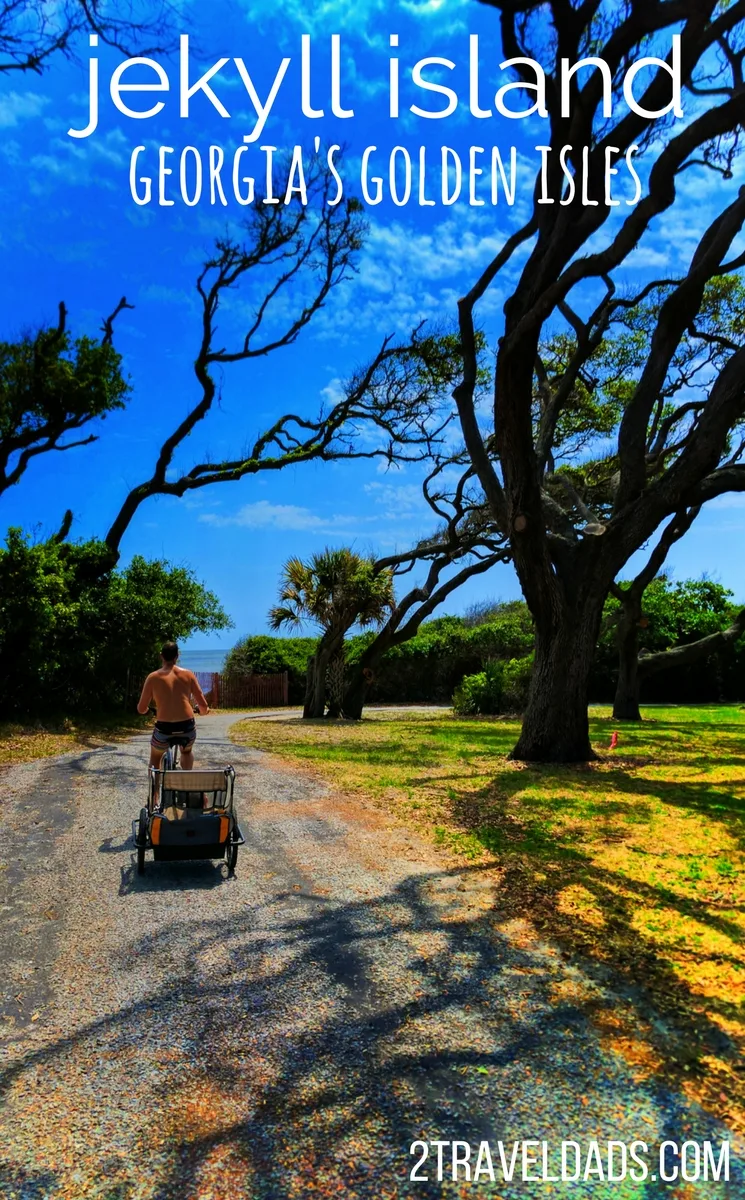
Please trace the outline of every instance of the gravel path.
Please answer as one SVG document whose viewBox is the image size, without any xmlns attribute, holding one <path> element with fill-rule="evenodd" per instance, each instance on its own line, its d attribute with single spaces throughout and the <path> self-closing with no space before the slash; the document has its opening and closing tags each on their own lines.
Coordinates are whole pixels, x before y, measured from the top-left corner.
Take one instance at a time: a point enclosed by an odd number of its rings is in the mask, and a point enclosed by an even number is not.
<svg viewBox="0 0 745 1200">
<path fill-rule="evenodd" d="M 745 1182 L 734 1151 L 730 1183 L 700 1183 L 682 1191 L 653 1180 L 660 1141 L 727 1137 L 727 1131 L 609 1051 L 588 1018 L 588 1000 L 604 1001 L 603 986 L 515 927 L 509 938 L 494 935 L 486 919 L 491 887 L 477 868 L 452 869 L 429 848 L 370 808 L 335 795 L 307 774 L 280 769 L 265 756 L 227 741 L 233 714 L 200 722 L 198 765 L 235 764 L 239 815 L 247 841 L 231 880 L 222 864 L 156 864 L 137 877 L 130 823 L 139 811 L 144 786 L 147 738 L 3 771 L 2 922 L 4 1053 L 0 1195 L 18 1200 L 67 1197 L 71 1200 L 231 1200 L 337 1195 L 370 1198 L 454 1195 L 514 1197 L 735 1197 L 745 1194 Z M 642 1140 L 649 1144 L 650 1179 L 636 1182 L 546 1182 L 501 1181 L 497 1141 L 548 1139 L 553 1157 L 562 1139 L 599 1139 Z M 492 1142 L 499 1183 L 437 1183 L 432 1160 L 423 1168 L 430 1182 L 409 1182 L 410 1144 L 417 1138 Z"/>
</svg>

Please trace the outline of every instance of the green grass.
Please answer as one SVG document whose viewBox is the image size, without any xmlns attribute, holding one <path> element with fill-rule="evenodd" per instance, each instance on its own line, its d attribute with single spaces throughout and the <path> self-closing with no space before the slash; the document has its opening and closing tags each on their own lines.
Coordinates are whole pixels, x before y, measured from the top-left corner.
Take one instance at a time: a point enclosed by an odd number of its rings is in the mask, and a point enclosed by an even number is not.
<svg viewBox="0 0 745 1200">
<path fill-rule="evenodd" d="M 687 1090 L 736 1122 L 745 1111 L 745 1092 L 730 1055 L 721 1048 L 727 1037 L 742 1052 L 745 1035 L 745 711 L 737 706 L 647 709 L 643 724 L 629 725 L 611 723 L 607 710 L 591 710 L 591 731 L 599 762 L 577 766 L 516 764 L 506 759 L 518 735 L 518 722 L 498 719 L 459 719 L 448 713 L 372 713 L 361 723 L 251 721 L 232 733 L 240 740 L 317 768 L 345 792 L 361 792 L 471 869 L 491 871 L 499 886 L 494 922 L 506 926 L 517 920 L 573 952 L 599 960 L 645 994 L 650 1021 L 636 1013 L 631 1035 L 612 1021 L 607 1036 L 637 1062 L 642 1028 L 649 1030 L 645 1069 L 678 1071 Z M 672 1022 L 664 1036 L 654 1032 L 655 1012 Z M 619 747 L 609 750 L 611 730 L 619 729 Z"/>
<path fill-rule="evenodd" d="M 147 729 L 152 723 L 152 719 L 135 715 L 104 717 L 96 719 L 64 719 L 25 723 L 0 722 L 0 765 L 9 765 L 27 762 L 40 758 L 92 748 L 107 742 L 120 740 Z"/>
</svg>

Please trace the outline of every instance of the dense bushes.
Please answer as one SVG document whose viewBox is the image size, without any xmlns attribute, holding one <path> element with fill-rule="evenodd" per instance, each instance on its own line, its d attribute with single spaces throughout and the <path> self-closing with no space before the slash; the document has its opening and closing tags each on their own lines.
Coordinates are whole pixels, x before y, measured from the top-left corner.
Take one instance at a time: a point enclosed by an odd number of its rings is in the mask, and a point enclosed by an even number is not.
<svg viewBox="0 0 745 1200">
<path fill-rule="evenodd" d="M 498 613 L 486 624 L 470 627 L 459 617 L 443 617 L 424 623 L 415 638 L 387 652 L 366 695 L 369 702 L 430 702 L 450 703 L 455 688 L 466 675 L 480 672 L 489 660 L 523 658 L 532 651 L 533 643 L 532 621 L 524 603 L 512 602 L 499 607 Z M 374 635 L 368 634 L 350 640 L 347 655 L 348 661 L 354 662 Z"/>
<path fill-rule="evenodd" d="M 82 714 L 132 704 L 132 692 L 147 673 L 159 664 L 159 648 L 164 640 L 229 627 L 229 621 L 216 599 L 188 570 L 136 556 L 127 568 L 112 570 L 110 552 L 102 542 L 69 543 L 52 540 L 33 544 L 18 530 L 9 531 L 5 549 L 0 549 L 0 668 L 4 689 L 4 711 L 10 715 Z"/>
<path fill-rule="evenodd" d="M 468 627 L 460 617 L 443 617 L 424 623 L 415 638 L 387 652 L 368 691 L 369 702 L 450 702 L 455 688 L 465 675 L 480 671 L 486 662 L 495 659 L 521 659 L 531 652 L 533 640 L 532 625 L 526 606 L 518 601 L 499 606 L 498 615 L 487 624 Z M 317 639 L 257 636 L 242 639 L 226 658 L 225 670 L 238 673 L 288 671 L 291 702 L 297 703 L 303 700 L 307 660 L 315 650 Z M 375 636 L 373 631 L 350 638 L 347 644 L 347 661 L 354 664 Z"/>
<path fill-rule="evenodd" d="M 453 708 L 458 715 L 482 715 L 521 712 L 526 704 L 533 664 L 533 655 L 518 659 L 489 661 L 482 672 L 464 677 L 453 693 Z"/>
<path fill-rule="evenodd" d="M 369 702 L 449 702 L 460 684 L 463 711 L 520 712 L 527 693 L 533 645 L 532 621 L 523 601 L 479 606 L 464 617 L 442 617 L 424 623 L 415 638 L 387 652 L 366 695 Z M 728 625 L 735 611 L 730 592 L 709 580 L 674 582 L 661 578 L 653 582 L 645 595 L 644 624 L 640 631 L 640 648 L 649 652 L 695 640 Z M 642 682 L 642 701 L 683 702 L 687 703 L 742 699 L 745 695 L 745 636 L 735 647 L 688 668 L 660 673 Z M 255 637 L 242 640 L 228 657 L 228 667 L 242 672 L 251 669 L 259 673 L 288 670 L 292 703 L 303 700 L 306 663 L 316 647 L 316 639 Z M 610 702 L 613 697 L 618 666 L 613 617 L 619 602 L 610 598 L 593 671 L 590 697 L 593 702 Z M 376 634 L 369 632 L 350 639 L 347 645 L 347 661 L 353 664 Z M 465 682 L 468 676 L 477 676 L 478 682 Z M 493 671 L 490 683 L 485 679 L 489 669 Z"/>
<path fill-rule="evenodd" d="M 489 659 L 522 657 L 532 649 L 532 624 L 525 605 L 516 602 L 502 606 L 500 617 L 489 624 L 468 628 L 460 617 L 443 617 L 424 623 L 416 637 L 387 653 L 368 692 L 368 699 L 373 702 L 450 702 L 454 689 L 464 675 L 479 671 Z M 297 703 L 303 700 L 307 660 L 314 652 L 318 640 L 314 638 L 281 638 L 257 636 L 242 639 L 228 655 L 224 670 L 238 673 L 288 671 L 291 702 Z M 353 664 L 376 635 L 373 631 L 350 638 L 347 644 L 347 661 Z"/>
<path fill-rule="evenodd" d="M 303 703 L 305 688 L 305 678 L 308 660 L 315 652 L 319 639 L 315 637 L 278 637 L 260 635 L 241 639 L 227 656 L 223 670 L 227 674 L 247 675 L 252 674 L 270 674 L 287 670 L 289 679 L 289 702 L 293 704 Z"/>
</svg>

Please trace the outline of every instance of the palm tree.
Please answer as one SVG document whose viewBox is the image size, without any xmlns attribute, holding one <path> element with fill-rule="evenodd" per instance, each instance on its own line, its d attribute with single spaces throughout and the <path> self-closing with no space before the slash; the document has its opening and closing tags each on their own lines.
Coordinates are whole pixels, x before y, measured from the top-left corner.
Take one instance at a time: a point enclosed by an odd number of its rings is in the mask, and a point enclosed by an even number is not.
<svg viewBox="0 0 745 1200">
<path fill-rule="evenodd" d="M 389 570 L 374 572 L 374 558 L 359 555 L 348 548 L 326 549 L 305 562 L 298 558 L 290 558 L 283 568 L 278 604 L 269 611 L 269 623 L 276 630 L 284 626 L 300 627 L 307 622 L 315 623 L 322 631 L 320 642 L 308 665 L 304 717 L 324 716 L 327 680 L 331 676 L 331 701 L 329 715 L 340 716 L 343 690 L 344 639 L 351 626 L 381 625 L 394 605 L 393 577 Z"/>
</svg>

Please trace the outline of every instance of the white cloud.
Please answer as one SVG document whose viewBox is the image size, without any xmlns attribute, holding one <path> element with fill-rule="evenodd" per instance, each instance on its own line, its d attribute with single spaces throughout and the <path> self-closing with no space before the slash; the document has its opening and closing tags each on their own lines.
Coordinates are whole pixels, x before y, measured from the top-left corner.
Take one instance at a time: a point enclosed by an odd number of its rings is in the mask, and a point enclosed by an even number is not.
<svg viewBox="0 0 745 1200">
<path fill-rule="evenodd" d="M 33 92 L 23 94 L 12 91 L 0 97 L 0 127 L 6 128 L 18 126 L 22 120 L 30 119 L 39 116 L 49 102 L 49 97 Z"/>
<path fill-rule="evenodd" d="M 334 377 L 325 387 L 321 389 L 321 396 L 328 407 L 332 408 L 343 401 L 345 396 L 345 391 L 342 380 L 338 377 Z"/>
<path fill-rule="evenodd" d="M 88 140 L 84 146 L 74 145 L 70 139 L 52 138 L 47 153 L 34 155 L 29 162 L 35 173 L 31 180 L 30 189 L 34 194 L 43 194 L 55 189 L 61 181 L 66 186 L 88 186 L 92 184 L 109 189 L 115 189 L 112 168 L 124 169 L 127 162 L 128 141 L 120 129 L 114 128 L 102 135 Z"/>
<path fill-rule="evenodd" d="M 199 513 L 198 520 L 215 528 L 236 527 L 260 531 L 278 531 L 330 535 L 336 538 L 354 539 L 364 535 L 366 539 L 374 536 L 380 538 L 384 531 L 379 527 L 391 522 L 401 525 L 421 516 L 424 511 L 429 514 L 419 485 L 395 485 L 372 481 L 364 486 L 364 490 L 375 504 L 375 513 L 370 515 L 339 514 L 323 515 L 305 507 L 289 504 L 277 504 L 263 500 L 244 505 L 231 515 L 208 512 Z"/>
<path fill-rule="evenodd" d="M 275 504 L 262 500 L 244 506 L 231 516 L 223 516 L 212 513 L 201 514 L 199 521 L 219 527 L 236 526 L 247 528 L 292 531 L 322 532 L 338 530 L 339 522 L 346 519 L 338 517 L 324 518 L 306 508 L 294 505 Z"/>
<path fill-rule="evenodd" d="M 422 319 L 456 323 L 458 297 L 481 273 L 501 248 L 510 231 L 512 209 L 503 209 L 495 213 L 494 226 L 488 221 L 485 233 L 482 210 L 467 209 L 449 212 L 430 230 L 424 231 L 402 219 L 372 224 L 358 273 L 344 285 L 345 304 L 331 306 L 320 315 L 315 328 L 317 336 L 334 339 L 337 344 L 347 344 L 359 328 L 381 335 L 395 333 L 405 337 Z M 518 252 L 480 303 L 479 318 L 500 327 L 505 285 L 513 283 L 528 251 L 527 246 Z M 354 311 L 355 321 L 350 325 L 349 313 Z"/>
<path fill-rule="evenodd" d="M 244 6 L 251 21 L 275 20 L 279 15 L 286 39 L 288 25 L 293 24 L 314 35 L 330 29 L 347 31 L 370 45 L 378 44 L 387 48 L 388 42 L 382 35 L 387 30 L 379 24 L 383 18 L 390 15 L 391 6 L 388 0 L 359 0 L 353 5 L 347 0 L 320 0 L 310 7 L 305 0 L 287 0 L 279 7 L 271 0 L 244 0 Z M 461 13 L 468 0 L 404 0 L 400 7 L 410 16 L 430 21 L 437 19 L 446 33 L 463 28 Z M 396 32 L 393 24 L 390 31 Z"/>
<path fill-rule="evenodd" d="M 467 0 L 402 0 L 402 7 L 413 15 L 422 17 L 433 16 L 450 12 L 464 6 Z"/>
<path fill-rule="evenodd" d="M 10 165 L 15 166 L 22 162 L 22 152 L 20 143 L 14 139 L 6 138 L 0 144 L 0 153 Z"/>
<path fill-rule="evenodd" d="M 197 292 L 157 283 L 149 283 L 140 291 L 140 298 L 164 305 L 182 305 L 193 310 L 197 308 Z"/>
<path fill-rule="evenodd" d="M 377 482 L 368 482 L 364 488 L 365 492 L 372 496 L 386 518 L 392 520 L 408 518 L 413 514 L 421 511 L 425 504 L 420 486 L 415 484 L 396 485 Z"/>
</svg>

